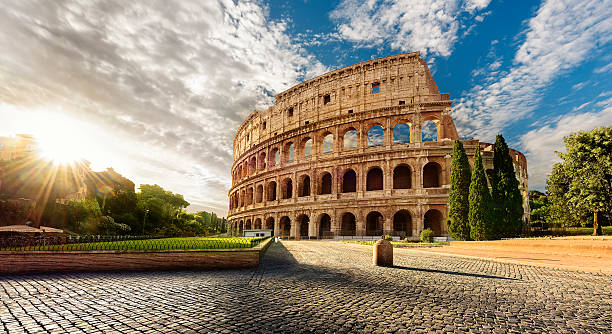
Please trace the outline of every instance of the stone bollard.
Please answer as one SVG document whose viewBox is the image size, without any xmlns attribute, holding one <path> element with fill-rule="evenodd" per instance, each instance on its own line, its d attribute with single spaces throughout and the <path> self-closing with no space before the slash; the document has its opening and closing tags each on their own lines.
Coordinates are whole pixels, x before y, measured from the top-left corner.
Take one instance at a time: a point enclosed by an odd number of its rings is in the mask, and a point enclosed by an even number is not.
<svg viewBox="0 0 612 334">
<path fill-rule="evenodd" d="M 374 244 L 373 249 L 373 264 L 377 266 L 383 266 L 388 267 L 393 266 L 393 245 L 389 241 L 384 239 L 380 239 Z"/>
</svg>

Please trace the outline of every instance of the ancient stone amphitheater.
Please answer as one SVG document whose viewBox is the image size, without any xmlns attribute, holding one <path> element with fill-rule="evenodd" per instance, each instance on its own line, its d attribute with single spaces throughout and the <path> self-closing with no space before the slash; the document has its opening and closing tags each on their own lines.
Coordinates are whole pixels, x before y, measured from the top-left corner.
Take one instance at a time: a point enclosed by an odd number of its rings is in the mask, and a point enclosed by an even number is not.
<svg viewBox="0 0 612 334">
<path fill-rule="evenodd" d="M 253 111 L 238 130 L 233 145 L 234 159 L 228 219 L 231 233 L 240 235 L 244 229 L 272 229 L 275 235 L 299 238 L 327 238 L 341 236 L 378 236 L 385 234 L 417 239 L 424 228 L 430 228 L 439 236 L 447 236 L 448 198 L 453 141 L 460 138 L 450 115 L 452 102 L 448 94 L 440 93 L 425 62 L 414 52 L 367 61 L 330 72 L 297 85 L 277 95 L 275 104 L 264 111 Z M 527 204 L 527 183 L 526 158 L 519 152 L 511 150 L 516 172 Z M 476 145 L 480 145 L 485 166 L 489 173 L 492 168 L 492 145 L 473 140 L 462 141 L 469 156 L 473 156 Z M 525 204 L 526 215 L 530 208 Z"/>
</svg>

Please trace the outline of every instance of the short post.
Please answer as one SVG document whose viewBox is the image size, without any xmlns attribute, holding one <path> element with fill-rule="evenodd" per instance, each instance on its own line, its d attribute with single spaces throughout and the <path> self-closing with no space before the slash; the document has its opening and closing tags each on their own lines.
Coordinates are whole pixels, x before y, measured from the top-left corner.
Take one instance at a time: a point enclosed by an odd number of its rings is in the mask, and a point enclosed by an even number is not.
<svg viewBox="0 0 612 334">
<path fill-rule="evenodd" d="M 378 240 L 373 247 L 373 264 L 377 266 L 382 266 L 389 267 L 393 266 L 393 245 L 387 240 L 383 239 Z"/>
</svg>

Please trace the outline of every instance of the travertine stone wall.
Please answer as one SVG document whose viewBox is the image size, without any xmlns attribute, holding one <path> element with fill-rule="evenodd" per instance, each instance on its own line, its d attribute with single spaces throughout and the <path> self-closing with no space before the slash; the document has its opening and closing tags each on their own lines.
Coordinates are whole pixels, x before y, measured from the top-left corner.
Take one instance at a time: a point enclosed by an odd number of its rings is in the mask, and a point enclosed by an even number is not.
<svg viewBox="0 0 612 334">
<path fill-rule="evenodd" d="M 277 95 L 275 105 L 264 111 L 254 111 L 239 128 L 234 141 L 234 163 L 231 170 L 233 184 L 229 192 L 230 204 L 228 217 L 231 231 L 238 234 L 245 228 L 273 228 L 276 235 L 299 237 L 330 237 L 338 235 L 373 235 L 388 234 L 417 238 L 423 228 L 430 227 L 439 235 L 447 235 L 446 226 L 451 157 L 453 141 L 459 137 L 450 114 L 452 102 L 447 94 L 440 94 L 425 62 L 414 52 L 367 61 L 331 72 L 307 81 Z M 436 129 L 434 141 L 422 141 L 422 125 L 427 121 L 434 121 Z M 409 141 L 399 142 L 392 136 L 401 122 L 410 128 Z M 526 163 L 523 154 L 513 151 L 517 158 L 517 174 L 524 175 L 525 190 L 527 182 Z M 489 145 L 473 140 L 464 142 L 467 152 L 472 155 L 476 145 Z M 492 168 L 492 152 L 485 150 L 483 154 L 486 168 Z M 383 131 L 381 141 L 374 141 L 374 127 Z M 356 133 L 356 142 L 350 137 Z"/>
</svg>

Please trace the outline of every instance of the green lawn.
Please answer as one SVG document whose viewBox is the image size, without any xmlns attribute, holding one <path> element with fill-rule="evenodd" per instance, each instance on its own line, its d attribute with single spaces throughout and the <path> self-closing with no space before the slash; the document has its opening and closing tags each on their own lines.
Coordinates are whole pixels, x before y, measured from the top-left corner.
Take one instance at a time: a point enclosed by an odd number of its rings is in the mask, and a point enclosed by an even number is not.
<svg viewBox="0 0 612 334">
<path fill-rule="evenodd" d="M 131 240 L 66 244 L 58 245 L 43 245 L 20 247 L 3 248 L 2 250 L 33 251 L 84 251 L 107 250 L 162 250 L 185 249 L 219 249 L 242 248 L 249 248 L 254 246 L 261 242 L 262 238 L 241 237 L 223 238 L 197 237 L 185 237 L 181 238 L 166 238 L 139 240 Z"/>
<path fill-rule="evenodd" d="M 392 245 L 397 248 L 408 248 L 431 247 L 440 247 L 444 245 L 448 245 L 448 242 L 436 242 L 432 243 L 414 242 L 391 241 Z M 358 240 L 336 240 L 336 242 L 350 243 L 354 244 L 367 245 L 373 246 L 376 241 Z"/>
</svg>

